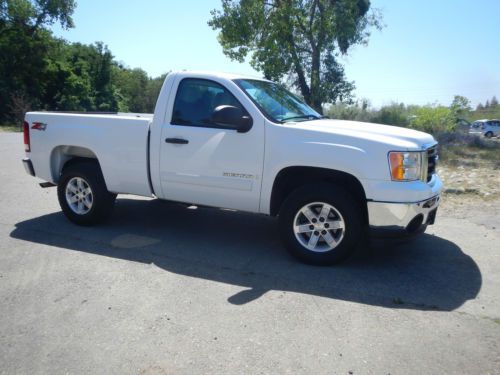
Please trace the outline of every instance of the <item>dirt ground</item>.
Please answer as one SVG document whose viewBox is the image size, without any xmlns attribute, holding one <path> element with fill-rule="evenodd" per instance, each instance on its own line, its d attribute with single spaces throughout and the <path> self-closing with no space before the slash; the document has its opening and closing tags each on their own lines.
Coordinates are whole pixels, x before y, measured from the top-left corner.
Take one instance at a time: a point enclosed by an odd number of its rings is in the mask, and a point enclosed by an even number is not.
<svg viewBox="0 0 500 375">
<path fill-rule="evenodd" d="M 471 219 L 478 224 L 486 226 L 491 229 L 497 229 L 500 225 L 500 169 L 498 168 L 500 151 L 493 150 L 488 152 L 486 158 L 476 157 L 475 159 L 465 158 L 462 161 L 457 158 L 452 159 L 451 163 L 442 163 L 438 168 L 438 173 L 444 184 L 444 191 L 441 199 L 440 214 L 449 217 L 460 219 Z M 472 153 L 469 149 L 463 153 Z"/>
<path fill-rule="evenodd" d="M 438 173 L 444 184 L 440 211 L 447 216 L 457 218 L 463 218 L 474 217 L 478 218 L 486 224 L 500 220 L 500 139 L 487 140 L 464 135 L 442 141 L 440 151 L 440 161 L 438 165 Z"/>
</svg>

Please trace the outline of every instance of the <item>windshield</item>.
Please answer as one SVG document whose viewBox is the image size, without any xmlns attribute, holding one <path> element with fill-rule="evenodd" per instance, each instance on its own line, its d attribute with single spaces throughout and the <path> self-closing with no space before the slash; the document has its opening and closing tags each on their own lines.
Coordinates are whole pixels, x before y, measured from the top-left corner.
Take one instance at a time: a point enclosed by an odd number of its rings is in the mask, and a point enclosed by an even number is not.
<svg viewBox="0 0 500 375">
<path fill-rule="evenodd" d="M 323 118 L 323 117 L 306 104 L 299 98 L 281 86 L 271 82 L 258 80 L 239 79 L 235 81 L 243 90 L 258 106 L 268 118 L 275 122 L 300 121 L 304 121 Z"/>
</svg>

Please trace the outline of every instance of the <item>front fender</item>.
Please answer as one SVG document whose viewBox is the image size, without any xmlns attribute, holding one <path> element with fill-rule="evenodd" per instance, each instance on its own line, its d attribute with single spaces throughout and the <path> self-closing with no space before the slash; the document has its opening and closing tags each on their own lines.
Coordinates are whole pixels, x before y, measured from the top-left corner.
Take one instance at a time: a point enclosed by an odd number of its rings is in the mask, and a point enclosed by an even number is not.
<svg viewBox="0 0 500 375">
<path fill-rule="evenodd" d="M 353 176 L 363 185 L 360 181 L 368 179 L 365 177 L 370 175 L 370 165 L 374 163 L 369 154 L 363 149 L 359 147 L 339 143 L 323 142 L 315 140 L 304 140 L 304 141 L 273 147 L 266 148 L 266 161 L 264 169 L 262 187 L 260 212 L 270 214 L 271 196 L 274 182 L 279 173 L 286 168 L 293 167 L 309 167 L 326 169 L 343 172 Z"/>
</svg>

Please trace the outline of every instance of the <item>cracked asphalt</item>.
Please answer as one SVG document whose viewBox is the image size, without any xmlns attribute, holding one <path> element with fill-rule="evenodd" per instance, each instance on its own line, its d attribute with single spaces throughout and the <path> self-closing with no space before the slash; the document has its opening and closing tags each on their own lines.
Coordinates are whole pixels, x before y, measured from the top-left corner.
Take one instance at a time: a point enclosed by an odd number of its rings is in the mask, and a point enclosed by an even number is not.
<svg viewBox="0 0 500 375">
<path fill-rule="evenodd" d="M 334 267 L 320 268 L 303 265 L 290 258 L 280 244 L 275 220 L 262 216 L 215 209 L 189 209 L 181 205 L 120 195 L 110 222 L 93 228 L 77 227 L 66 220 L 58 208 L 55 188 L 41 189 L 37 180 L 25 174 L 22 165 L 22 134 L 0 132 L 0 374 L 191 374 L 195 373 L 392 374 L 500 374 L 500 220 L 495 201 L 475 204 L 461 214 L 446 209 L 446 199 L 435 224 L 414 242 L 375 241 L 347 262 Z"/>
</svg>

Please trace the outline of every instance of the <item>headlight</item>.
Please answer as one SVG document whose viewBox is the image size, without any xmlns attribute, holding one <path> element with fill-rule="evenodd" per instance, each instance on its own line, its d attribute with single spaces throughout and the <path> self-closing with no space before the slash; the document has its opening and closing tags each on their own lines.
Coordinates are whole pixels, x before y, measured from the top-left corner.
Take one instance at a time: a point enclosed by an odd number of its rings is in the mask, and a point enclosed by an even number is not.
<svg viewBox="0 0 500 375">
<path fill-rule="evenodd" d="M 397 181 L 411 181 L 420 180 L 425 181 L 427 168 L 425 165 L 426 163 L 426 156 L 425 152 L 389 152 L 389 158 L 390 172 L 392 180 Z"/>
</svg>

